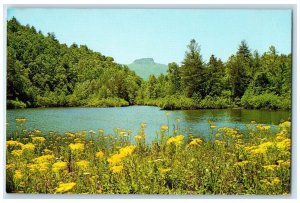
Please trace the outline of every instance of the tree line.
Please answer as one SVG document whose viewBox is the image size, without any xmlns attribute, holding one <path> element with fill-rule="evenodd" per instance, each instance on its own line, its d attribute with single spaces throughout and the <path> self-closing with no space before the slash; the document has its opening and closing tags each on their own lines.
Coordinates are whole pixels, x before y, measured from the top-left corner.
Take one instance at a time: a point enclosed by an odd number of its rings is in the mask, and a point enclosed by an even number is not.
<svg viewBox="0 0 300 203">
<path fill-rule="evenodd" d="M 23 26 L 13 17 L 7 24 L 7 108 L 66 106 L 91 106 L 100 107 L 107 106 L 146 105 L 154 105 L 166 109 L 228 108 L 237 107 L 256 109 L 291 109 L 291 70 L 292 64 L 291 55 L 279 54 L 274 46 L 270 47 L 268 51 L 261 55 L 256 51 L 252 52 L 245 41 L 241 42 L 236 53 L 225 62 L 213 55 L 212 55 L 207 63 L 202 59 L 200 47 L 194 39 L 189 42 L 182 64 L 169 63 L 167 74 L 156 77 L 153 75 L 149 76 L 148 80 L 144 80 L 138 76 L 125 65 L 117 64 L 112 57 L 108 57 L 91 50 L 86 46 L 73 44 L 69 47 L 65 44 L 60 44 L 53 33 L 49 33 L 45 37 L 41 32 L 37 32 L 33 26 Z"/>
</svg>

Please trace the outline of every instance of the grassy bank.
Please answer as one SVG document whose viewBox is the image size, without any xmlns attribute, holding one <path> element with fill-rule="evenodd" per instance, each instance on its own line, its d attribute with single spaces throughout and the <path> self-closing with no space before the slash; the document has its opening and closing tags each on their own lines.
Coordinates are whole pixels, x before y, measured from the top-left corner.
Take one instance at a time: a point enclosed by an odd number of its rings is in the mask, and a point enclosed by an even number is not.
<svg viewBox="0 0 300 203">
<path fill-rule="evenodd" d="M 142 123 L 138 134 L 133 134 L 129 129 L 114 129 L 115 135 L 107 135 L 103 130 L 78 132 L 74 133 L 68 132 L 61 134 L 51 132 L 46 134 L 38 130 L 30 131 L 23 128 L 24 119 L 18 119 L 18 131 L 10 136 L 6 143 L 6 188 L 8 192 L 25 193 L 73 193 L 80 194 L 84 193 L 91 194 L 290 194 L 290 163 L 291 153 L 290 122 L 281 123 L 276 131 L 271 131 L 269 126 L 252 123 L 248 124 L 248 130 L 242 134 L 238 129 L 228 128 L 217 128 L 214 123 L 210 123 L 211 131 L 207 139 L 180 134 L 180 128 L 168 133 L 168 126 L 162 125 L 156 139 L 150 144 L 146 144 L 145 140 L 146 136 L 144 132 L 146 125 Z"/>
</svg>

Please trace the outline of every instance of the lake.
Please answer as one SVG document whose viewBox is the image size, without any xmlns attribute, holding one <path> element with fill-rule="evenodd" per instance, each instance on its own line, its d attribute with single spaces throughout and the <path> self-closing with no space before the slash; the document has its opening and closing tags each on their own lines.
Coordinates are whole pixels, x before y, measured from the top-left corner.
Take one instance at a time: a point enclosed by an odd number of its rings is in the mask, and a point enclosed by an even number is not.
<svg viewBox="0 0 300 203">
<path fill-rule="evenodd" d="M 7 116 L 6 125 L 8 135 L 16 129 L 16 118 L 25 117 L 27 120 L 25 124 L 26 128 L 31 130 L 35 129 L 39 129 L 45 132 L 53 131 L 58 132 L 74 132 L 86 130 L 93 130 L 97 132 L 98 129 L 103 129 L 105 133 L 114 134 L 114 128 L 132 129 L 135 136 L 142 122 L 147 124 L 146 131 L 147 140 L 149 141 L 153 139 L 159 131 L 161 125 L 168 125 L 171 133 L 177 118 L 180 120 L 179 125 L 181 129 L 186 131 L 190 130 L 194 135 L 199 135 L 203 136 L 207 135 L 210 130 L 208 120 L 214 121 L 217 127 L 237 127 L 243 129 L 252 121 L 263 124 L 276 125 L 285 120 L 290 119 L 290 111 L 276 111 L 256 110 L 234 109 L 216 109 L 194 110 L 183 110 L 169 111 L 161 110 L 157 107 L 147 106 L 131 106 L 127 107 L 101 108 L 43 108 L 25 109 L 7 110 Z M 169 112 L 169 117 L 165 114 Z"/>
</svg>

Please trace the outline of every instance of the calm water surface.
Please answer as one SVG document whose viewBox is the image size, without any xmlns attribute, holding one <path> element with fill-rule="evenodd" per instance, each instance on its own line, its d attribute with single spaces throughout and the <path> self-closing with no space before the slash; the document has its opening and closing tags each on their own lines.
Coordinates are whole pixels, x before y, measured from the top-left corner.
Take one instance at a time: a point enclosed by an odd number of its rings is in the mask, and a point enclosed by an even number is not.
<svg viewBox="0 0 300 203">
<path fill-rule="evenodd" d="M 186 110 L 168 111 L 161 110 L 157 107 L 145 106 L 131 106 L 129 107 L 101 108 L 51 108 L 7 110 L 7 116 L 6 125 L 8 135 L 16 129 L 16 125 L 15 118 L 24 117 L 28 120 L 25 125 L 28 130 L 39 129 L 45 132 L 53 131 L 62 132 L 73 132 L 85 130 L 95 130 L 102 129 L 107 133 L 112 134 L 115 128 L 131 129 L 135 135 L 137 132 L 141 122 L 147 123 L 146 134 L 148 140 L 152 140 L 155 136 L 162 124 L 168 125 L 171 131 L 174 127 L 176 119 L 180 120 L 180 128 L 187 131 L 190 129 L 194 135 L 199 135 L 204 136 L 210 131 L 209 127 L 208 120 L 213 120 L 217 127 L 238 127 L 243 129 L 252 121 L 265 124 L 276 125 L 285 120 L 290 119 L 290 111 L 273 111 L 255 110 L 233 109 Z M 166 112 L 171 112 L 168 118 Z"/>
</svg>

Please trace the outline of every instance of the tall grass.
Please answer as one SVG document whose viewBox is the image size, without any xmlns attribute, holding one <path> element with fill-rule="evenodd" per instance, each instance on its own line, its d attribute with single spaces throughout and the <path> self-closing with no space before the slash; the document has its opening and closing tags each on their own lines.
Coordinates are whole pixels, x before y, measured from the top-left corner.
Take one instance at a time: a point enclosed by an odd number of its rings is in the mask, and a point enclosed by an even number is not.
<svg viewBox="0 0 300 203">
<path fill-rule="evenodd" d="M 290 194 L 290 161 L 291 155 L 290 122 L 285 122 L 279 125 L 275 132 L 270 130 L 270 126 L 250 123 L 246 132 L 241 133 L 237 128 L 219 128 L 210 122 L 211 132 L 210 139 L 182 135 L 178 129 L 172 133 L 165 124 L 158 131 L 157 137 L 151 144 L 147 144 L 145 130 L 146 126 L 143 122 L 137 134 L 133 134 L 130 130 L 115 129 L 115 135 L 108 135 L 100 128 L 98 132 L 86 131 L 73 133 L 69 132 L 62 134 L 51 132 L 46 134 L 38 130 L 28 131 L 21 125 L 27 120 L 19 118 L 18 122 L 19 128 L 14 134 L 10 135 L 6 143 L 6 186 L 7 192 L 18 193 L 65 193 L 88 194 Z"/>
</svg>

